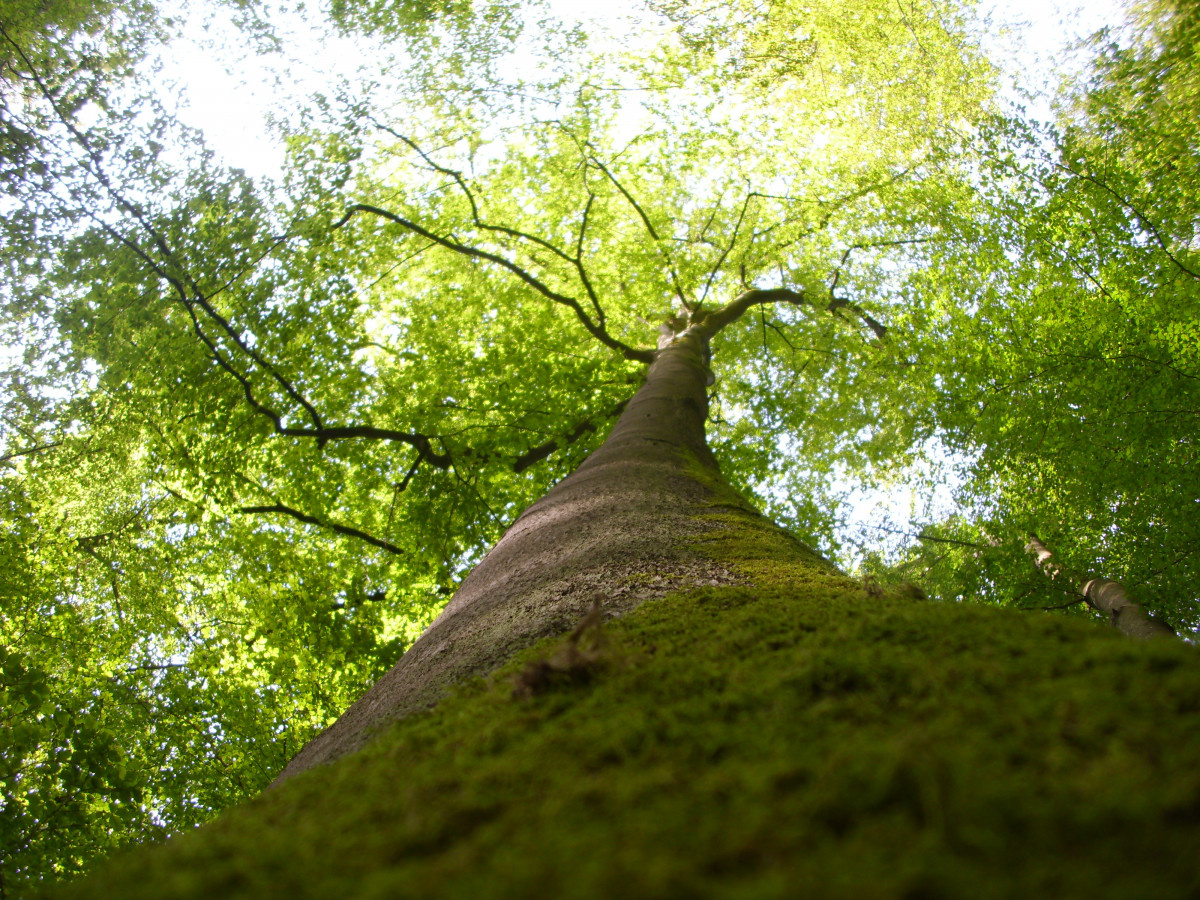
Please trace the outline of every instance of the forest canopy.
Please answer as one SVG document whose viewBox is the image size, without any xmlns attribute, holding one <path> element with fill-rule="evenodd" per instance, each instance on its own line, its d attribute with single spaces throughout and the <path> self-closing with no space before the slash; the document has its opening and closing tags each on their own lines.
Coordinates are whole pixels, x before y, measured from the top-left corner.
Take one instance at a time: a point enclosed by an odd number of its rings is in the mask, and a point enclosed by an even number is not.
<svg viewBox="0 0 1200 900">
<path fill-rule="evenodd" d="M 295 14 L 241 0 L 176 9 L 75 0 L 20 0 L 0 12 L 0 271 L 4 351 L 0 428 L 0 792 L 0 893 L 80 871 L 118 846 L 190 827 L 262 789 L 294 753 L 392 665 L 516 516 L 599 445 L 641 379 L 661 323 L 752 289 L 788 289 L 798 301 L 758 307 L 713 342 L 709 440 L 726 476 L 767 514 L 856 576 L 916 584 L 934 601 L 1016 606 L 1034 615 L 1096 616 L 1079 595 L 1039 570 L 1026 547 L 1034 535 L 1071 569 L 1115 579 L 1182 634 L 1199 627 L 1200 475 L 1195 449 L 1200 369 L 1196 17 L 1167 1 L 1132 6 L 1126 25 L 1093 36 L 1087 72 L 1061 87 L 1053 125 L 1024 114 L 985 48 L 988 27 L 971 7 L 933 0 L 709 4 L 653 0 L 608 25 L 557 19 L 553 7 L 521 2 L 338 3 L 305 11 L 363 52 L 364 72 L 272 114 L 287 159 L 277 178 L 227 167 L 178 116 L 156 73 L 185 25 L 227 19 L 247 52 L 284 60 Z M 862 489 L 878 511 L 851 524 L 850 493 Z"/>
</svg>

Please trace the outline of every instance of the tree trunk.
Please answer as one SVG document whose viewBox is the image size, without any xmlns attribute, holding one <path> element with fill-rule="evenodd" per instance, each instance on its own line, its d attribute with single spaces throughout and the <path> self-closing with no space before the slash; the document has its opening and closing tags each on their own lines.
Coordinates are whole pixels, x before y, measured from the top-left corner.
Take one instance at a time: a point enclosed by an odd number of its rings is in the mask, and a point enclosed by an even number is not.
<svg viewBox="0 0 1200 900">
<path fill-rule="evenodd" d="M 862 588 L 757 514 L 723 482 L 705 445 L 704 334 L 694 326 L 664 349 L 608 440 L 573 474 L 526 511 L 467 579 L 450 605 L 388 675 L 295 759 L 281 778 L 359 748 L 381 726 L 437 702 L 455 682 L 490 671 L 539 636 L 576 630 L 542 661 L 546 671 L 572 656 L 595 662 L 595 678 L 554 680 L 519 697 L 500 684 L 461 691 L 426 716 L 413 716 L 362 752 L 297 778 L 207 826 L 122 858 L 57 895 L 78 900 L 178 900 L 358 897 L 486 898 L 735 897 L 977 897 L 1087 897 L 1091 900 L 1196 896 L 1195 848 L 1200 841 L 1200 674 L 1193 648 L 1179 641 L 1129 642 L 1087 623 L 962 603 L 933 603 Z M 605 628 L 605 643 L 585 648 L 581 637 L 599 616 L 621 613 L 678 588 Z M 519 686 L 539 664 L 508 667 Z"/>
<path fill-rule="evenodd" d="M 542 637 L 569 631 L 596 603 L 604 617 L 616 616 L 672 591 L 700 584 L 731 584 L 739 579 L 734 572 L 702 554 L 695 539 L 719 526 L 700 518 L 717 507 L 746 526 L 785 534 L 738 497 L 722 476 L 705 439 L 708 371 L 705 350 L 714 326 L 690 328 L 660 350 L 643 386 L 630 401 L 607 441 L 567 478 L 527 509 L 464 581 L 447 607 L 387 674 L 333 724 L 302 749 L 274 782 L 358 749 L 378 730 L 409 714 L 431 707 L 454 685 L 489 672 Z M 814 562 L 820 558 L 788 536 L 798 556 Z"/>
<path fill-rule="evenodd" d="M 1150 615 L 1139 605 L 1130 600 L 1123 585 L 1113 580 L 1095 577 L 1068 569 L 1053 559 L 1053 554 L 1036 535 L 1030 535 L 1026 549 L 1034 555 L 1036 565 L 1051 580 L 1065 579 L 1091 608 L 1109 615 L 1110 624 L 1128 636 L 1139 638 L 1162 636 L 1175 636 L 1176 632 L 1170 625 Z"/>
</svg>

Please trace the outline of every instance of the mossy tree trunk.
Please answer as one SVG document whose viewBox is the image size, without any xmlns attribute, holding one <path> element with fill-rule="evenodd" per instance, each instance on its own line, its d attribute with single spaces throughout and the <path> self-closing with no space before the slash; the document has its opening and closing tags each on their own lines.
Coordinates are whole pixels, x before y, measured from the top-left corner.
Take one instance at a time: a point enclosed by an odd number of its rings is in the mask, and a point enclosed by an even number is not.
<svg viewBox="0 0 1200 900">
<path fill-rule="evenodd" d="M 162 900 L 360 897 L 478 898 L 741 897 L 906 898 L 1195 897 L 1200 818 L 1200 672 L 1193 647 L 1179 641 L 1133 642 L 1084 621 L 866 591 L 750 508 L 723 479 L 704 443 L 707 329 L 701 321 L 664 347 L 609 439 L 575 473 L 527 510 L 466 580 L 446 611 L 381 682 L 291 764 L 287 783 L 200 829 L 131 855 L 58 892 L 60 897 Z M 522 693 L 530 671 L 573 672 L 554 664 L 573 655 L 590 667 Z M 624 613 L 581 650 L 577 638 L 599 618 Z"/>
<path fill-rule="evenodd" d="M 627 406 L 606 442 L 567 478 L 527 509 L 464 581 L 447 607 L 388 673 L 332 725 L 302 749 L 275 782 L 355 750 L 380 729 L 409 714 L 433 706 L 451 686 L 493 670 L 540 638 L 569 631 L 596 604 L 604 618 L 620 615 L 648 600 L 688 586 L 735 583 L 740 576 L 703 551 L 697 538 L 715 527 L 710 517 L 715 507 L 751 526 L 783 535 L 735 493 L 722 476 L 706 441 L 709 340 L 757 302 L 797 302 L 801 295 L 785 291 L 749 291 L 721 310 L 675 322 L 680 331 L 667 333 L 643 384 Z M 798 556 L 815 561 L 815 554 L 789 538 Z"/>
</svg>

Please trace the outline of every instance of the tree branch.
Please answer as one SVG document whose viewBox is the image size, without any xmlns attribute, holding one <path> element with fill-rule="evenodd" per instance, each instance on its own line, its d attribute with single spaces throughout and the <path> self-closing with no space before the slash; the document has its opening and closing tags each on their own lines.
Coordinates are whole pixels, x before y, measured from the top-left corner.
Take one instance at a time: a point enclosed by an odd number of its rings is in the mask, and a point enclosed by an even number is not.
<svg viewBox="0 0 1200 900">
<path fill-rule="evenodd" d="M 1081 173 L 1060 162 L 1055 162 L 1054 165 L 1079 179 L 1088 181 L 1112 196 L 1122 206 L 1130 210 L 1151 234 L 1160 247 L 1175 266 L 1194 279 L 1200 280 L 1200 274 L 1182 263 L 1171 251 L 1161 233 L 1151 220 L 1135 205 L 1107 184 L 1089 173 Z"/>
<path fill-rule="evenodd" d="M 976 549 L 988 549 L 985 545 L 957 539 L 945 538 L 929 535 L 923 530 L 915 534 L 901 529 L 897 529 L 879 525 L 870 525 L 871 529 L 914 538 L 926 542 L 938 543 Z"/>
<path fill-rule="evenodd" d="M 792 305 L 811 305 L 804 293 L 787 288 L 751 289 L 744 292 L 724 307 L 702 316 L 697 326 L 706 339 L 710 339 L 726 327 L 736 321 L 753 306 L 772 303 L 786 303 Z"/>
<path fill-rule="evenodd" d="M 757 305 L 772 303 L 784 303 L 795 306 L 807 306 L 819 309 L 802 291 L 796 291 L 789 288 L 775 288 L 771 289 L 751 289 L 744 292 L 724 307 L 707 314 L 697 313 L 693 327 L 699 327 L 706 340 L 710 339 L 726 327 L 736 321 L 751 308 Z M 883 338 L 888 330 L 854 304 L 846 304 L 858 313 L 871 328 L 878 338 Z M 836 312 L 828 308 L 826 311 Z"/>
<path fill-rule="evenodd" d="M 1015 608 L 1022 611 L 1054 611 L 1072 608 L 1079 605 L 1081 603 L 1085 602 L 1085 598 L 1081 596 L 1076 599 L 1065 604 L 1053 606 L 1016 606 Z"/>
<path fill-rule="evenodd" d="M 397 214 L 369 204 L 358 203 L 351 206 L 346 213 L 332 228 L 340 228 L 356 213 L 368 213 L 386 219 L 447 249 L 467 257 L 491 262 L 512 273 L 547 299 L 571 309 L 590 334 L 606 346 L 621 352 L 624 358 L 648 364 L 653 362 L 654 352 L 650 350 L 641 350 L 631 347 L 611 336 L 603 326 L 593 322 L 577 300 L 562 294 L 552 289 L 522 267 L 499 255 L 460 242 L 454 238 L 439 236 L 418 224 Z"/>
<path fill-rule="evenodd" d="M 525 452 L 514 461 L 512 467 L 514 473 L 519 473 L 527 469 L 550 456 L 556 451 L 570 445 L 581 438 L 585 434 L 595 432 L 599 426 L 592 420 L 587 420 L 575 426 L 573 430 L 562 436 L 546 442 Z M 627 404 L 628 400 L 620 402 L 603 417 L 609 419 L 619 416 Z"/>
<path fill-rule="evenodd" d="M 53 91 L 40 77 L 20 47 L 13 44 L 30 70 L 30 76 L 65 128 L 88 159 L 81 167 L 102 186 L 117 208 L 133 218 L 161 257 L 161 263 L 136 241 L 119 232 L 115 227 L 101 219 L 75 188 L 67 188 L 80 203 L 86 215 L 99 225 L 102 230 L 141 259 L 155 274 L 173 288 L 179 301 L 187 310 L 197 337 L 205 344 L 215 361 L 242 384 L 248 400 L 253 407 L 272 418 L 279 431 L 282 418 L 254 399 L 249 380 L 226 360 L 213 340 L 205 333 L 196 314 L 197 307 L 256 365 L 274 379 L 288 396 L 305 410 L 317 431 L 323 430 L 323 423 L 314 406 L 273 366 L 248 344 L 231 322 L 212 305 L 209 298 L 175 256 L 163 234 L 151 223 L 141 207 L 127 199 L 113 184 L 101 164 L 100 154 L 60 107 Z M 169 269 L 176 269 L 181 275 L 173 274 Z"/>
<path fill-rule="evenodd" d="M 587 161 L 596 166 L 616 188 L 637 213 L 667 266 L 670 277 L 678 299 L 685 310 L 692 311 L 693 306 L 688 301 L 683 291 L 681 282 L 673 260 L 663 244 L 662 240 L 646 212 L 632 195 L 606 166 L 594 155 L 589 155 Z"/>
<path fill-rule="evenodd" d="M 700 297 L 700 303 L 706 299 L 717 274 L 735 245 L 751 199 L 757 195 L 750 193 L 745 198 L 740 211 L 738 219 L 728 244 L 722 251 L 718 260 L 710 272 Z"/>
<path fill-rule="evenodd" d="M 858 304 L 836 294 L 836 289 L 839 282 L 841 273 L 853 251 L 858 250 L 901 245 L 927 243 L 931 241 L 931 238 L 911 238 L 850 245 L 845 250 L 830 282 L 828 312 L 837 315 L 838 310 L 844 308 L 851 310 L 873 331 L 877 338 L 882 339 L 886 336 L 887 329 L 870 315 Z"/>
<path fill-rule="evenodd" d="M 41 452 L 47 450 L 53 449 L 61 445 L 62 441 L 55 441 L 49 443 L 38 445 L 9 453 L 0 457 L 0 463 L 4 463 L 16 458 Z"/>
<path fill-rule="evenodd" d="M 429 168 L 454 180 L 466 198 L 470 206 L 473 224 L 480 229 L 503 234 L 531 242 L 549 251 L 567 262 L 575 262 L 574 258 L 549 241 L 531 234 L 504 226 L 492 224 L 482 221 L 477 200 L 460 171 L 443 166 L 436 162 L 417 144 L 411 139 L 388 126 L 371 119 L 373 124 L 402 142 L 419 155 Z"/>
<path fill-rule="evenodd" d="M 356 528 L 322 520 L 280 503 L 269 505 L 240 507 L 238 512 L 244 514 L 284 514 L 305 523 L 328 529 L 340 534 L 360 539 L 372 545 L 397 555 L 404 554 L 404 550 L 389 542 L 373 536 Z"/>
</svg>

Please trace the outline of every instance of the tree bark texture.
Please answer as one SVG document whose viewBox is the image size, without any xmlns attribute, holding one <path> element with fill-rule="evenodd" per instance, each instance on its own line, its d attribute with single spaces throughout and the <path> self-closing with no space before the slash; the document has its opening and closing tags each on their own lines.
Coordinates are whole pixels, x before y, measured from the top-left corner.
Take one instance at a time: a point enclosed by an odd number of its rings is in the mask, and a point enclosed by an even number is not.
<svg viewBox="0 0 1200 900">
<path fill-rule="evenodd" d="M 643 386 L 629 402 L 609 437 L 576 471 L 527 509 L 464 581 L 450 603 L 393 668 L 346 713 L 300 751 L 275 782 L 360 748 L 374 733 L 409 714 L 431 707 L 454 685 L 489 672 L 542 637 L 568 632 L 597 603 L 603 617 L 619 616 L 646 601 L 695 584 L 734 584 L 740 577 L 698 551 L 694 539 L 718 526 L 701 519 L 718 501 L 711 485 L 724 482 L 704 436 L 707 413 L 707 340 L 712 330 L 692 327 L 659 351 Z M 728 507 L 721 513 L 754 519 L 750 509 Z M 777 528 L 758 515 L 756 527 Z"/>
</svg>

